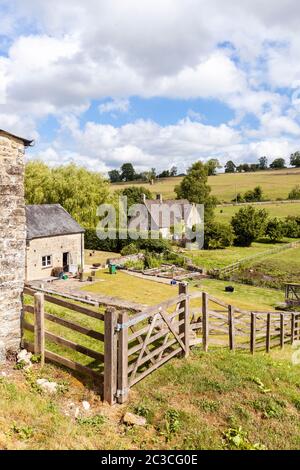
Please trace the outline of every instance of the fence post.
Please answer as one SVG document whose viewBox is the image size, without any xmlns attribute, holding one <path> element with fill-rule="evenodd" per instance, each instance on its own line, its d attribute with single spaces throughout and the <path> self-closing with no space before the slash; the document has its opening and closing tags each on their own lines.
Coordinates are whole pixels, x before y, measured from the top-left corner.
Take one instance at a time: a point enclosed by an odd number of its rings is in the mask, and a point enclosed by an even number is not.
<svg viewBox="0 0 300 470">
<path fill-rule="evenodd" d="M 179 335 L 183 334 L 184 335 L 183 340 L 183 342 L 185 346 L 185 350 L 184 357 L 188 357 L 189 355 L 190 330 L 189 300 L 188 295 L 188 284 L 186 283 L 180 283 L 179 286 L 179 295 L 183 295 L 182 294 L 186 295 L 186 298 L 180 304 L 179 308 L 184 310 L 183 311 L 183 312 L 179 314 L 179 321 L 183 320 L 184 322 L 183 324 L 179 326 Z"/>
<path fill-rule="evenodd" d="M 284 314 L 280 314 L 280 346 L 282 350 L 284 347 L 284 338 L 285 334 L 284 323 Z"/>
<path fill-rule="evenodd" d="M 266 340 L 266 352 L 268 353 L 270 352 L 271 334 L 271 313 L 268 313 L 267 316 L 267 323 Z"/>
<path fill-rule="evenodd" d="M 229 335 L 229 344 L 230 350 L 234 350 L 235 348 L 235 342 L 234 333 L 235 335 L 234 328 L 234 308 L 232 305 L 228 305 L 228 317 Z"/>
<path fill-rule="evenodd" d="M 208 312 L 208 297 L 207 293 L 203 292 L 202 295 L 202 320 L 203 344 L 203 348 L 206 353 L 208 350 L 209 333 Z"/>
<path fill-rule="evenodd" d="M 34 353 L 41 356 L 40 363 L 42 367 L 45 362 L 45 340 L 44 317 L 44 294 L 40 293 L 35 293 L 34 296 Z"/>
<path fill-rule="evenodd" d="M 255 351 L 256 341 L 256 314 L 252 312 L 251 313 L 251 330 L 250 347 L 251 352 L 253 355 Z"/>
<path fill-rule="evenodd" d="M 295 343 L 294 342 L 295 336 L 295 314 L 293 313 L 291 313 L 291 344 Z"/>
<path fill-rule="evenodd" d="M 118 403 L 122 404 L 126 402 L 128 398 L 129 391 L 128 384 L 128 327 L 123 325 L 128 321 L 128 312 L 121 312 L 118 317 L 118 323 L 120 326 L 118 337 L 118 343 L 117 347 L 118 351 L 117 358 L 118 363 L 117 366 L 117 395 Z"/>
<path fill-rule="evenodd" d="M 116 312 L 114 308 L 108 308 L 105 313 L 104 318 L 104 400 L 111 405 L 116 402 L 117 382 L 117 333 L 116 335 L 117 317 Z"/>
</svg>

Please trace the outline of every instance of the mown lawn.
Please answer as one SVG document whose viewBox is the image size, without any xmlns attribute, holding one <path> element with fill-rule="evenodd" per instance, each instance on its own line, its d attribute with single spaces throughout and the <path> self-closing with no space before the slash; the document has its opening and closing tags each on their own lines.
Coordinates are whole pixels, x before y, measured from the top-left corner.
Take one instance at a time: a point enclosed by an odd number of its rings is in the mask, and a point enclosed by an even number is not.
<svg viewBox="0 0 300 470">
<path fill-rule="evenodd" d="M 120 253 L 108 252 L 104 251 L 86 250 L 85 251 L 85 265 L 92 265 L 95 263 L 105 264 L 108 259 L 113 258 L 117 258 L 121 256 Z"/>
<path fill-rule="evenodd" d="M 173 286 L 138 278 L 117 270 L 117 274 L 113 275 L 109 274 L 108 270 L 102 270 L 97 272 L 96 276 L 97 282 L 89 286 L 86 286 L 81 289 L 91 293 L 117 297 L 121 299 L 148 305 L 155 305 L 169 298 L 177 295 L 178 291 L 178 286 Z"/>
<path fill-rule="evenodd" d="M 258 311 L 270 311 L 274 310 L 275 306 L 284 301 L 284 291 L 266 288 L 257 287 L 230 281 L 222 281 L 211 279 L 204 279 L 200 284 L 202 289 L 218 299 L 242 309 Z M 229 285 L 233 286 L 236 290 L 232 293 L 225 292 L 225 286 Z"/>
<path fill-rule="evenodd" d="M 265 199 L 274 201 L 279 198 L 283 199 L 287 199 L 289 193 L 293 187 L 299 183 L 300 177 L 300 173 L 299 169 L 284 169 L 286 170 L 260 172 L 254 173 L 221 174 L 209 177 L 208 182 L 212 189 L 212 194 L 216 195 L 220 202 L 231 202 L 236 196 L 236 192 L 245 192 L 254 188 L 259 185 L 262 187 Z M 135 185 L 147 187 L 152 193 L 161 193 L 165 199 L 175 197 L 174 189 L 176 185 L 180 184 L 182 177 L 173 177 L 155 181 L 154 186 L 148 183 L 140 182 L 134 183 L 134 182 L 119 184 L 111 184 L 111 190 L 124 189 L 129 186 Z"/>
<path fill-rule="evenodd" d="M 142 381 L 132 389 L 129 404 L 111 408 L 102 404 L 98 396 L 90 389 L 85 387 L 69 373 L 48 364 L 41 370 L 36 366 L 30 372 L 6 370 L 7 376 L 0 379 L 0 449 L 114 449 L 118 450 L 135 449 L 192 449 L 272 449 L 276 450 L 300 449 L 300 366 L 291 364 L 291 348 L 287 346 L 284 352 L 277 350 L 268 355 L 260 352 L 254 355 L 218 349 L 211 350 L 206 354 L 195 348 L 188 359 L 174 359 Z M 46 395 L 36 387 L 36 378 L 45 378 L 56 381 L 59 385 L 59 392 L 53 396 Z M 147 418 L 147 427 L 126 427 L 121 420 L 127 410 Z M 64 414 L 70 403 L 82 410 L 82 400 L 87 400 L 91 405 L 90 413 L 78 419 Z"/>
</svg>

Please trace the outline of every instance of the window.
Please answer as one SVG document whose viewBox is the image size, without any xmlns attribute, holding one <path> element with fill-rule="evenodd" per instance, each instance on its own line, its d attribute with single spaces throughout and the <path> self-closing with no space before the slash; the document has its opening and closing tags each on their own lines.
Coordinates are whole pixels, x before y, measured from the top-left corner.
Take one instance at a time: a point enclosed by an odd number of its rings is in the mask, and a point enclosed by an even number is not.
<svg viewBox="0 0 300 470">
<path fill-rule="evenodd" d="M 50 255 L 46 255 L 48 256 L 43 256 L 42 259 L 42 267 L 44 267 L 44 268 L 52 266 L 52 256 Z"/>
</svg>

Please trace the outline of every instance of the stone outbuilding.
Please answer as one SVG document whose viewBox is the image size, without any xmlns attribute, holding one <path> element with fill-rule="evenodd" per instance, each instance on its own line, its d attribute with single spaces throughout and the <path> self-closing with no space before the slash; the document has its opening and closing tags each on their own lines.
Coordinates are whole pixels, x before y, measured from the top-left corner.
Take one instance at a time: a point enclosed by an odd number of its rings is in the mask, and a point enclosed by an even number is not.
<svg viewBox="0 0 300 470">
<path fill-rule="evenodd" d="M 22 298 L 25 276 L 25 254 L 26 240 L 25 217 L 24 184 L 24 171 L 25 167 L 24 148 L 30 146 L 32 142 L 4 131 L 0 129 L 0 361 L 4 360 L 9 353 L 14 353 L 19 349 L 21 332 L 20 324 L 22 305 Z"/>
<path fill-rule="evenodd" d="M 54 268 L 60 268 L 66 272 L 76 273 L 80 269 L 84 269 L 84 230 L 61 205 L 57 204 L 43 205 L 30 205 L 26 206 L 26 224 L 27 228 L 26 245 L 26 282 L 51 278 Z"/>
</svg>

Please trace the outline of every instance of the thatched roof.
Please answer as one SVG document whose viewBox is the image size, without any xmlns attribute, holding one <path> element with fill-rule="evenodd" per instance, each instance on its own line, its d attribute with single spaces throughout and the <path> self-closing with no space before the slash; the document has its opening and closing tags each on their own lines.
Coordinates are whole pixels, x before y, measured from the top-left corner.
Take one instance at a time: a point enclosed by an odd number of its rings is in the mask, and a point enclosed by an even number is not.
<svg viewBox="0 0 300 470">
<path fill-rule="evenodd" d="M 27 241 L 32 239 L 65 235 L 81 233 L 84 233 L 84 230 L 71 216 L 60 204 L 52 204 L 50 205 L 30 205 L 26 206 Z"/>
</svg>

